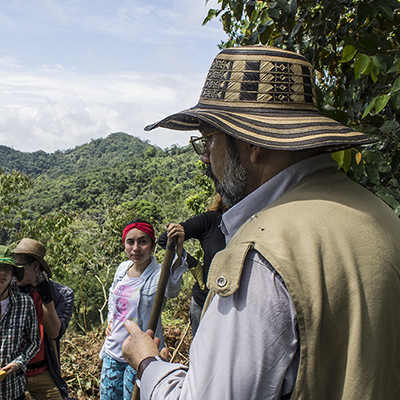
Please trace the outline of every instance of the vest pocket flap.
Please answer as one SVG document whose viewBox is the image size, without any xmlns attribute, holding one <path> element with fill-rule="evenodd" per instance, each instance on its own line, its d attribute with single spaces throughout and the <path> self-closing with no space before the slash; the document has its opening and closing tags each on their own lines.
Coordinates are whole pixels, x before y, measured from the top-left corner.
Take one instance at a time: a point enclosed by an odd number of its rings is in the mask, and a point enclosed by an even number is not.
<svg viewBox="0 0 400 400">
<path fill-rule="evenodd" d="M 254 244 L 252 242 L 248 243 L 236 244 L 235 245 L 227 248 L 215 254 L 210 267 L 207 283 L 207 287 L 222 297 L 226 297 L 231 295 L 238 289 L 245 259 L 249 250 L 253 248 Z"/>
</svg>

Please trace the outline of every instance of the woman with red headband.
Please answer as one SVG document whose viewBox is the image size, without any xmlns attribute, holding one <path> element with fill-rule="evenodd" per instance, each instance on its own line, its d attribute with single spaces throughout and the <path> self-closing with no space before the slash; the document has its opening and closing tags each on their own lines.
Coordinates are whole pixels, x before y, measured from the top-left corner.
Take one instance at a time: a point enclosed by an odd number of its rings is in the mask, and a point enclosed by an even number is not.
<svg viewBox="0 0 400 400">
<path fill-rule="evenodd" d="M 121 263 L 116 271 L 112 285 L 109 292 L 108 311 L 108 326 L 106 330 L 106 339 L 100 354 L 103 361 L 100 384 L 100 400 L 131 400 L 136 377 L 136 372 L 125 360 L 122 355 L 122 344 L 129 335 L 124 326 L 124 320 L 130 319 L 137 323 L 141 329 L 145 331 L 148 325 L 160 274 L 161 267 L 152 254 L 155 247 L 155 236 L 153 227 L 147 222 L 138 219 L 128 223 L 121 234 L 125 252 L 129 260 Z M 171 274 L 166 289 L 165 296 L 170 298 L 175 297 L 179 294 L 182 275 L 184 268 L 178 268 Z M 161 320 L 158 320 L 155 336 L 161 339 L 160 349 L 165 346 L 162 333 Z M 177 252 L 179 254 L 184 241 L 178 239 Z"/>
</svg>

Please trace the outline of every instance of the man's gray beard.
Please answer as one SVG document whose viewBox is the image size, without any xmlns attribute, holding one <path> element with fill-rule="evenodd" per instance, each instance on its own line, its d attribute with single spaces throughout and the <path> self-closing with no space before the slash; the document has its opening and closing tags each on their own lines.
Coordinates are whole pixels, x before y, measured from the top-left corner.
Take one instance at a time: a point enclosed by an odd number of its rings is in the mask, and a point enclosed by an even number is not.
<svg viewBox="0 0 400 400">
<path fill-rule="evenodd" d="M 244 190 L 247 180 L 247 172 L 241 162 L 234 142 L 227 136 L 227 150 L 224 169 L 224 175 L 220 183 L 212 171 L 211 164 L 207 165 L 205 172 L 205 175 L 209 177 L 213 180 L 216 190 L 221 196 L 223 203 L 229 208 L 233 206 L 243 199 L 244 195 Z"/>
</svg>

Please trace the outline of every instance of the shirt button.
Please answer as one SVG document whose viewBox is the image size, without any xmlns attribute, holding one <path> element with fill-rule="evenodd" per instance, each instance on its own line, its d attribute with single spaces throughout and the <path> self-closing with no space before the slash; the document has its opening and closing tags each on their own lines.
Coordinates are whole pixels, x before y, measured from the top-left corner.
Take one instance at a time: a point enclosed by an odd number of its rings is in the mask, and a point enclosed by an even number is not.
<svg viewBox="0 0 400 400">
<path fill-rule="evenodd" d="M 221 276 L 217 278 L 216 282 L 219 287 L 224 287 L 227 283 L 227 281 L 225 277 L 223 276 Z"/>
</svg>

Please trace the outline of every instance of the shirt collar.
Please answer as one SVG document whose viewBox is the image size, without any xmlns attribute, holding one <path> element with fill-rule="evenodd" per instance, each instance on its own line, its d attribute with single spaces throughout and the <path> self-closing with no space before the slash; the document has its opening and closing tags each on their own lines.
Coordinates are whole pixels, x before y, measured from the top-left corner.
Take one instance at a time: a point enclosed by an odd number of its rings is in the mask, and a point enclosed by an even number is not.
<svg viewBox="0 0 400 400">
<path fill-rule="evenodd" d="M 254 214 L 263 209 L 278 198 L 302 179 L 311 174 L 320 170 L 331 167 L 337 167 L 337 163 L 332 158 L 330 154 L 325 153 L 308 158 L 294 164 L 282 171 L 251 193 L 238 203 L 223 214 L 221 222 L 221 229 L 225 236 L 226 245 L 244 222 Z"/>
<path fill-rule="evenodd" d="M 159 265 L 157 261 L 154 256 L 151 256 L 151 261 L 144 271 L 143 272 L 140 277 L 143 281 L 145 280 L 153 273 L 154 269 L 158 267 Z"/>
</svg>

